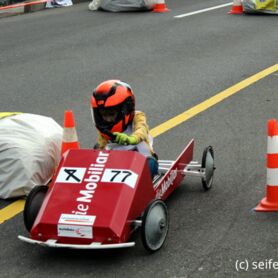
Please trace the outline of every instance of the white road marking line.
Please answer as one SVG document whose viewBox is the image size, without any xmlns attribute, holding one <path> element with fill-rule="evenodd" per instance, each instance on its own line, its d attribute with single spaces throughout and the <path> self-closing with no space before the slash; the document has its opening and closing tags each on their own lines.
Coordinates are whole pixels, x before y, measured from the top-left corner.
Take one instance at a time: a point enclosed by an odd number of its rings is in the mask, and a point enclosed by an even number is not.
<svg viewBox="0 0 278 278">
<path fill-rule="evenodd" d="M 232 5 L 234 3 L 232 2 L 230 3 L 224 4 L 208 8 L 192 12 L 188 13 L 175 16 L 173 17 L 176 18 L 181 18 L 197 14 L 206 12 L 208 11 L 217 9 Z"/>
</svg>

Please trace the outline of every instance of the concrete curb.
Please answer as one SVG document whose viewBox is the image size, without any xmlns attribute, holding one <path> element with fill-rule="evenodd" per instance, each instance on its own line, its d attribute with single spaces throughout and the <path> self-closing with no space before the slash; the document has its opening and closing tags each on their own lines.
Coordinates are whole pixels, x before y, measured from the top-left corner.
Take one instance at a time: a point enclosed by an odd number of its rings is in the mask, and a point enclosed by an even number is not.
<svg viewBox="0 0 278 278">
<path fill-rule="evenodd" d="M 15 5 L 4 6 L 0 7 L 0 18 L 3 17 L 11 16 L 25 13 L 36 12 L 42 10 L 44 10 L 46 5 L 46 0 L 38 1 L 37 1 L 28 0 L 21 3 L 13 4 Z M 89 0 L 72 0 L 73 4 L 73 5 L 78 4 L 84 2 L 88 2 L 89 4 Z"/>
<path fill-rule="evenodd" d="M 46 2 L 37 4 L 26 5 L 24 8 L 24 13 L 34 12 L 39 11 L 45 9 Z M 27 3 L 31 1 L 29 1 L 24 2 Z"/>
</svg>

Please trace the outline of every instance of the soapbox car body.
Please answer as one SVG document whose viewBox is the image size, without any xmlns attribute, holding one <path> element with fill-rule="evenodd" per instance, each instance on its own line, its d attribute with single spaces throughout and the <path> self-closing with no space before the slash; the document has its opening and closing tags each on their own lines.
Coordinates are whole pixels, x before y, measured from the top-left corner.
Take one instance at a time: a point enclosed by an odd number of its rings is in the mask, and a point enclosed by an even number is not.
<svg viewBox="0 0 278 278">
<path fill-rule="evenodd" d="M 182 181 L 188 175 L 201 177 L 203 185 L 206 190 L 211 188 L 214 171 L 214 157 L 212 147 L 207 147 L 204 151 L 201 165 L 200 163 L 192 161 L 194 142 L 193 138 L 175 161 L 159 160 L 159 174 L 152 181 L 146 157 L 135 151 L 74 149 L 66 152 L 63 156 L 55 175 L 49 185 L 35 186 L 27 198 L 24 210 L 24 222 L 27 229 L 30 233 L 30 237 L 19 236 L 20 240 L 30 243 L 51 247 L 60 247 L 84 249 L 102 249 L 128 247 L 134 246 L 135 242 L 130 240 L 134 231 L 140 228 L 144 247 L 151 252 L 160 249 L 164 242 L 168 231 L 168 212 L 164 201 Z"/>
</svg>

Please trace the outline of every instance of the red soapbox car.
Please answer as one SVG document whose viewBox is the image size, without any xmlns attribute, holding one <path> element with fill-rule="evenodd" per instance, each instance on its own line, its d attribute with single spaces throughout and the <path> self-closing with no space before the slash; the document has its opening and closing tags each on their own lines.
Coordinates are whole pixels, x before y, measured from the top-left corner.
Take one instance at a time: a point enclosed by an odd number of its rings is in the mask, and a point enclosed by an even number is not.
<svg viewBox="0 0 278 278">
<path fill-rule="evenodd" d="M 152 181 L 147 160 L 144 156 L 135 151 L 74 149 L 70 150 L 65 153 L 51 182 L 48 186 L 43 185 L 34 187 L 27 198 L 24 210 L 24 222 L 27 229 L 30 233 L 30 237 L 18 236 L 20 240 L 30 243 L 44 246 L 83 249 L 101 249 L 131 247 L 136 243 L 129 240 L 134 231 L 140 228 L 144 247 L 149 251 L 154 252 L 161 248 L 165 240 L 168 229 L 168 212 L 164 201 L 182 181 L 188 175 L 201 177 L 203 187 L 207 190 L 211 188 L 214 172 L 214 154 L 211 146 L 205 148 L 201 163 L 192 160 L 193 154 L 194 140 L 192 139 L 175 161 L 159 160 L 159 173 Z"/>
</svg>

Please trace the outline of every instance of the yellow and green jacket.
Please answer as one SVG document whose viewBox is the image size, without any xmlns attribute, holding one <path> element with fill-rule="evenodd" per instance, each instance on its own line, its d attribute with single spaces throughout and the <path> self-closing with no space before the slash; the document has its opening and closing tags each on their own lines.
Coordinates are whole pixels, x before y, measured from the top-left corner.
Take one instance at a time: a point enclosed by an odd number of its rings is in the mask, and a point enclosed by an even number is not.
<svg viewBox="0 0 278 278">
<path fill-rule="evenodd" d="M 155 153 L 152 146 L 152 138 L 149 133 L 149 129 L 146 118 L 145 113 L 141 111 L 135 111 L 135 113 L 133 121 L 131 125 L 123 132 L 127 134 L 127 135 L 134 136 L 137 140 L 139 148 L 138 149 L 140 153 L 142 148 L 142 153 L 147 156 L 147 152 L 151 156 L 155 155 Z M 99 132 L 98 134 L 98 144 L 100 149 L 104 149 L 109 142 L 106 138 L 104 138 Z"/>
</svg>

